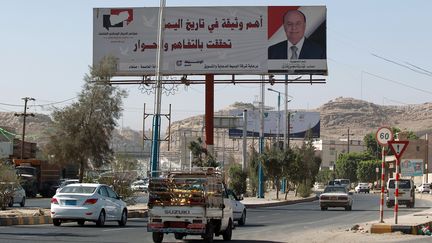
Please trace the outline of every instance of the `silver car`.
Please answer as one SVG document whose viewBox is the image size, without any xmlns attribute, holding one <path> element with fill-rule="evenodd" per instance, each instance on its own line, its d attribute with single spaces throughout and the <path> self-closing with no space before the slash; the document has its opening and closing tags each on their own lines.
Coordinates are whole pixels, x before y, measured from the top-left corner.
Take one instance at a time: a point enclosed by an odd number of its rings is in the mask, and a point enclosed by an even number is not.
<svg viewBox="0 0 432 243">
<path fill-rule="evenodd" d="M 344 186 L 327 186 L 324 190 L 324 192 L 320 195 L 319 199 L 319 203 L 322 211 L 326 210 L 330 207 L 341 207 L 345 208 L 346 211 L 351 211 L 353 202 L 351 195 L 353 194 Z"/>
<path fill-rule="evenodd" d="M 9 190 L 12 190 L 13 192 L 12 196 L 9 201 L 8 204 L 9 207 L 11 207 L 15 204 L 19 204 L 21 207 L 25 207 L 26 195 L 25 191 L 20 184 L 16 183 L 15 183 L 11 185 Z"/>
</svg>

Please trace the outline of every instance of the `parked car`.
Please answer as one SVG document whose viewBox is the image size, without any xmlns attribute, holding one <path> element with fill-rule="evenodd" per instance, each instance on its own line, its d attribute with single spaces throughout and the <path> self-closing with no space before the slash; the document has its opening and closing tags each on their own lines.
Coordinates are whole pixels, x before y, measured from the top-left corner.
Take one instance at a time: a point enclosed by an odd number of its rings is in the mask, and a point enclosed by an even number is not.
<svg viewBox="0 0 432 243">
<path fill-rule="evenodd" d="M 56 190 L 56 193 L 58 193 L 61 189 L 67 185 L 77 183 L 79 183 L 79 179 L 63 179 L 62 181 Z"/>
<path fill-rule="evenodd" d="M 131 185 L 131 189 L 134 191 L 140 191 L 147 192 L 148 188 L 149 185 L 148 180 L 137 180 L 139 181 L 134 181 Z"/>
<path fill-rule="evenodd" d="M 412 180 L 408 179 L 399 179 L 398 187 L 399 187 L 398 205 L 405 205 L 409 208 L 413 208 L 415 205 L 415 188 L 414 183 Z M 387 182 L 386 204 L 389 208 L 394 206 L 395 204 L 395 180 L 394 178 L 390 178 Z"/>
<path fill-rule="evenodd" d="M 335 186 L 327 186 L 322 193 L 319 198 L 319 202 L 320 206 L 323 211 L 328 209 L 330 207 L 344 207 L 346 211 L 351 211 L 352 209 L 353 200 L 351 196 L 353 192 L 349 192 L 346 186 L 337 185 Z"/>
<path fill-rule="evenodd" d="M 23 188 L 19 183 L 14 183 L 10 185 L 10 187 L 6 190 L 11 190 L 13 193 L 8 203 L 8 206 L 11 207 L 15 204 L 19 203 L 21 207 L 23 207 L 25 206 L 26 196 L 25 190 Z"/>
<path fill-rule="evenodd" d="M 241 197 L 237 197 L 233 191 L 232 190 L 228 190 L 228 196 L 232 202 L 233 212 L 234 221 L 237 221 L 240 226 L 241 226 L 245 225 L 246 219 L 246 210 L 245 205 L 240 201 L 244 199 Z"/>
<path fill-rule="evenodd" d="M 319 190 L 324 189 L 324 184 L 323 183 L 315 182 L 314 185 L 314 190 Z"/>
<path fill-rule="evenodd" d="M 358 193 L 362 192 L 369 193 L 370 193 L 370 190 L 369 183 L 364 183 L 360 182 L 355 188 L 355 192 Z"/>
<path fill-rule="evenodd" d="M 430 193 L 430 184 L 428 183 L 424 183 L 422 184 L 418 187 L 416 189 L 418 192 L 423 193 Z"/>
<path fill-rule="evenodd" d="M 126 203 L 108 186 L 103 184 L 89 183 L 77 183 L 64 186 L 51 200 L 51 216 L 54 226 L 60 226 L 62 222 L 71 221 L 77 221 L 78 225 L 84 225 L 85 221 L 95 221 L 97 226 L 103 226 L 106 221 L 117 221 L 120 226 L 126 225 L 127 219 L 127 210 Z"/>
</svg>

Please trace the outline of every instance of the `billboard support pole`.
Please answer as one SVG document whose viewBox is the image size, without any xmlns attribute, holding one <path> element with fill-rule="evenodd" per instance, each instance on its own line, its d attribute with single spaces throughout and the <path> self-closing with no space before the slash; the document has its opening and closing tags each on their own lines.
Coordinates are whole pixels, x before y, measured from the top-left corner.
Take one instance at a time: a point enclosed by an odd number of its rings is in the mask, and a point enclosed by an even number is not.
<svg viewBox="0 0 432 243">
<path fill-rule="evenodd" d="M 214 136 L 213 137 L 214 127 L 214 118 L 213 120 L 214 114 L 214 75 L 212 74 L 209 74 L 205 75 L 206 80 L 205 89 L 205 135 L 206 133 L 205 141 L 208 152 L 212 155 L 213 155 Z"/>
<path fill-rule="evenodd" d="M 157 63 L 155 77 L 156 77 L 155 96 L 155 100 L 154 104 L 155 110 L 155 115 L 153 118 L 153 134 L 151 156 L 151 163 L 152 177 L 157 177 L 157 171 L 159 171 L 159 156 L 160 142 L 159 144 L 160 136 L 160 119 L 161 107 L 162 85 L 161 79 L 162 59 L 162 49 L 164 33 L 164 25 L 163 27 L 164 16 L 165 0 L 160 0 L 159 17 L 158 40 L 158 50 L 156 58 Z"/>
<path fill-rule="evenodd" d="M 263 82 L 259 85 L 261 85 L 260 99 L 260 124 L 259 149 L 259 153 L 262 154 L 264 153 L 264 111 L 265 87 L 265 83 Z M 259 160 L 258 173 L 258 198 L 264 198 L 263 181 L 263 170 L 262 165 L 263 161 Z M 262 77 L 263 81 L 264 79 L 264 74 Z"/>
<path fill-rule="evenodd" d="M 246 108 L 243 112 L 243 138 L 242 143 L 243 141 L 242 155 L 242 170 L 244 173 L 246 169 L 247 153 L 247 111 Z"/>
</svg>

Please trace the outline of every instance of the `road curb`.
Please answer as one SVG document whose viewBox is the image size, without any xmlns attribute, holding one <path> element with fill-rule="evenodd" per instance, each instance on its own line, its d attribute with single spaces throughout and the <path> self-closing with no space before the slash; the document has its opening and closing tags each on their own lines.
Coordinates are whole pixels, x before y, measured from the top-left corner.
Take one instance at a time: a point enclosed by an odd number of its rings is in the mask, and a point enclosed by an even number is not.
<svg viewBox="0 0 432 243">
<path fill-rule="evenodd" d="M 0 217 L 0 226 L 20 225 L 26 225 L 45 224 L 51 224 L 52 220 L 50 216 L 17 216 L 15 217 Z"/>
<path fill-rule="evenodd" d="M 294 204 L 306 202 L 311 202 L 316 200 L 319 198 L 316 196 L 312 196 L 314 197 L 303 198 L 305 199 L 290 200 L 286 200 L 278 202 L 261 203 L 253 204 L 245 204 L 245 207 L 248 208 L 255 208 L 266 207 L 281 206 Z"/>
<path fill-rule="evenodd" d="M 382 223 L 378 223 L 372 224 L 370 231 L 371 233 L 375 233 L 379 234 L 386 233 L 401 232 L 405 234 L 410 234 L 415 235 L 419 234 L 419 230 L 426 226 L 432 227 L 432 221 L 428 222 L 414 225 L 398 225 Z"/>
<path fill-rule="evenodd" d="M 0 226 L 22 225 L 29 225 L 48 224 L 52 224 L 52 220 L 50 216 L 9 216 L 7 217 L 0 217 Z M 128 218 L 144 218 L 148 216 L 147 210 L 129 210 L 128 213 Z"/>
</svg>

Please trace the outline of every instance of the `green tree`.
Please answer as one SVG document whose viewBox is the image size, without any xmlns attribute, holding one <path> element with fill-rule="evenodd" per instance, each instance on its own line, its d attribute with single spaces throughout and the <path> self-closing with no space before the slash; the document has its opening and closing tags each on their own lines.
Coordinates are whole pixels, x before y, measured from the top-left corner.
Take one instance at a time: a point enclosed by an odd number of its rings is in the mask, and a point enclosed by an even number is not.
<svg viewBox="0 0 432 243">
<path fill-rule="evenodd" d="M 366 147 L 367 152 L 376 158 L 381 158 L 381 152 L 382 148 L 379 144 L 376 139 L 376 134 L 373 133 L 369 133 L 365 135 L 363 141 Z"/>
<path fill-rule="evenodd" d="M 327 184 L 328 182 L 329 181 L 333 179 L 333 171 L 332 171 L 328 169 L 323 169 L 318 172 L 316 176 L 316 182 Z"/>
<path fill-rule="evenodd" d="M 191 141 L 188 147 L 191 150 L 192 154 L 192 165 L 198 167 L 217 167 L 220 165 L 219 164 L 216 160 L 212 154 L 208 153 L 207 149 L 203 146 L 203 142 L 201 138 L 197 137 L 197 141 Z"/>
<path fill-rule="evenodd" d="M 241 165 L 237 164 L 232 164 L 229 168 L 228 172 L 229 178 L 229 184 L 228 182 L 229 187 L 233 190 L 236 195 L 240 195 L 245 193 L 247 185 L 246 181 L 247 177 L 247 173 L 242 171 Z"/>
<path fill-rule="evenodd" d="M 268 179 L 272 181 L 276 188 L 276 198 L 279 199 L 280 181 L 283 175 L 283 170 L 281 170 L 283 162 L 284 156 L 284 154 L 282 150 L 275 146 L 270 147 L 272 148 L 267 147 L 264 153 L 261 157 L 262 161 L 266 161 L 263 164 L 263 169 L 265 174 Z"/>
<path fill-rule="evenodd" d="M 59 161 L 66 163 L 72 161 L 79 165 L 79 181 L 83 180 L 84 173 L 89 163 L 93 163 L 93 167 L 98 167 L 104 164 L 112 162 L 113 156 L 113 152 L 110 146 L 113 132 L 121 115 L 122 107 L 122 99 L 127 96 L 125 91 L 107 84 L 107 83 L 114 74 L 117 64 L 115 58 L 111 57 L 105 57 L 101 62 L 90 69 L 90 73 L 85 75 L 83 88 L 78 96 L 78 101 L 69 106 L 53 112 L 54 134 L 50 136 L 47 146 L 47 151 Z"/>
<path fill-rule="evenodd" d="M 360 162 L 361 161 L 370 160 L 374 159 L 374 157 L 368 153 L 360 153 L 353 152 L 346 154 L 341 154 L 336 162 L 336 171 L 337 175 L 339 178 L 350 179 L 351 182 L 356 182 L 358 181 L 357 176 L 357 169 Z"/>
<path fill-rule="evenodd" d="M 290 185 L 292 184 L 296 185 L 297 184 L 301 181 L 302 177 L 301 178 L 300 172 L 302 165 L 301 160 L 298 155 L 295 151 L 289 148 L 284 153 L 282 165 L 282 175 L 287 181 L 287 187 L 285 193 L 285 201 L 287 198 L 288 194 L 290 190 Z"/>
<path fill-rule="evenodd" d="M 377 173 L 376 172 L 376 168 L 382 169 L 381 168 L 381 162 L 376 160 L 363 160 L 365 161 L 360 161 L 357 168 L 357 177 L 359 182 L 372 182 L 376 180 Z"/>
<path fill-rule="evenodd" d="M 253 146 L 250 146 L 247 157 L 248 159 L 248 172 L 249 184 L 251 192 L 252 195 L 256 195 L 256 194 L 258 190 L 258 176 L 259 156 L 258 152 L 257 152 Z"/>
</svg>

